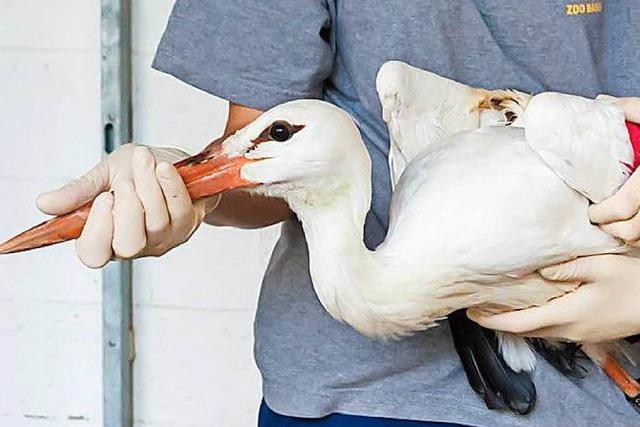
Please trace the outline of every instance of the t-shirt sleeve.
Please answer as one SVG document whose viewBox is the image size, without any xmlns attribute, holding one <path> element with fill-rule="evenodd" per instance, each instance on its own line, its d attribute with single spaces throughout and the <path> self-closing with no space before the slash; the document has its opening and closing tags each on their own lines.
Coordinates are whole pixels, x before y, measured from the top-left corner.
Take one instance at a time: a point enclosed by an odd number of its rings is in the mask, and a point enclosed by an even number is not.
<svg viewBox="0 0 640 427">
<path fill-rule="evenodd" d="M 320 98 L 323 84 L 331 72 L 333 64 L 333 50 L 326 34 L 330 34 L 330 16 L 326 0 L 177 0 L 156 53 L 152 67 L 171 75 L 195 87 L 235 103 L 256 109 L 265 110 L 283 102 L 300 98 Z"/>
</svg>

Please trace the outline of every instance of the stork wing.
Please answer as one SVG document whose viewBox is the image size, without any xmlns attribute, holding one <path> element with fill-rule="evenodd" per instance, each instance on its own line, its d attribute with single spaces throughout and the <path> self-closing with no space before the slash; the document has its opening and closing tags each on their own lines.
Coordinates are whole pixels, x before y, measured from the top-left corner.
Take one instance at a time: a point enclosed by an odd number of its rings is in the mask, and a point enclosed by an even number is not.
<svg viewBox="0 0 640 427">
<path fill-rule="evenodd" d="M 537 95 L 531 99 L 524 113 L 523 121 L 527 140 L 533 150 L 571 187 L 593 202 L 598 203 L 615 193 L 628 177 L 633 159 L 633 152 L 625 125 L 625 117 L 621 108 L 605 101 L 593 100 L 571 95 L 548 92 Z"/>
<path fill-rule="evenodd" d="M 398 61 L 391 61 L 384 64 L 379 70 L 376 81 L 377 90 L 383 109 L 383 117 L 389 128 L 391 142 L 389 160 L 392 185 L 396 184 L 407 163 L 425 148 L 437 146 L 443 137 L 460 131 L 473 129 L 479 126 L 478 106 L 486 91 L 470 87 Z"/>
</svg>

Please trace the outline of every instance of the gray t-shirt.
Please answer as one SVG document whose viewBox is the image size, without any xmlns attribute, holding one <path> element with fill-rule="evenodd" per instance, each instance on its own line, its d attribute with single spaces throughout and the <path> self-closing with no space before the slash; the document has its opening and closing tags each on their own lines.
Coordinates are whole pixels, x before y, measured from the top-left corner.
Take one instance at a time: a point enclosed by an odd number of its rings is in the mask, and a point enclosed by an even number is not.
<svg viewBox="0 0 640 427">
<path fill-rule="evenodd" d="M 640 0 L 614 0 L 591 2 L 552 0 L 177 0 L 153 66 L 205 91 L 245 106 L 264 109 L 295 98 L 323 98 L 349 111 L 358 122 L 373 162 L 373 204 L 366 226 L 366 243 L 373 248 L 385 238 L 390 192 L 387 163 L 388 136 L 374 86 L 376 71 L 387 60 L 398 59 L 471 85 L 489 88 L 515 88 L 530 92 L 553 90 L 591 96 L 603 93 L 640 96 Z M 319 417 L 333 412 L 394 418 L 453 422 L 481 426 L 640 426 L 640 416 L 626 403 L 622 395 L 597 368 L 591 366 L 589 376 L 583 381 L 569 381 L 541 360 L 534 376 L 539 396 L 537 409 L 526 418 L 488 410 L 470 388 L 453 347 L 447 325 L 398 341 L 384 342 L 368 339 L 330 317 L 318 302 L 309 279 L 307 247 L 299 223 L 286 222 L 264 279 L 255 325 L 255 356 L 262 375 L 265 400 L 275 412 L 303 417 Z"/>
</svg>

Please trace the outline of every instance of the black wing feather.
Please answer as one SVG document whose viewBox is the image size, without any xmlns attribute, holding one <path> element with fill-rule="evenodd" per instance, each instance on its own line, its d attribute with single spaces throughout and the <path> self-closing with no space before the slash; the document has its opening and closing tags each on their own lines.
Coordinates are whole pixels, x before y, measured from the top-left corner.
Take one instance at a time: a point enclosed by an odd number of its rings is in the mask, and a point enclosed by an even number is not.
<svg viewBox="0 0 640 427">
<path fill-rule="evenodd" d="M 494 332 L 481 327 L 467 317 L 464 310 L 460 310 L 449 315 L 449 322 L 455 347 L 462 363 L 469 382 L 474 391 L 480 395 L 489 409 L 501 409 L 510 408 L 515 414 L 524 415 L 530 412 L 534 407 L 537 399 L 536 390 L 530 375 L 526 372 L 515 372 L 506 363 L 499 353 L 497 337 Z"/>
<path fill-rule="evenodd" d="M 570 378 L 577 379 L 584 379 L 587 373 L 587 369 L 578 362 L 578 358 L 587 359 L 580 350 L 580 345 L 573 343 L 556 343 L 537 338 L 530 338 L 528 341 L 536 351 L 539 354 L 551 365 L 562 374 Z"/>
</svg>

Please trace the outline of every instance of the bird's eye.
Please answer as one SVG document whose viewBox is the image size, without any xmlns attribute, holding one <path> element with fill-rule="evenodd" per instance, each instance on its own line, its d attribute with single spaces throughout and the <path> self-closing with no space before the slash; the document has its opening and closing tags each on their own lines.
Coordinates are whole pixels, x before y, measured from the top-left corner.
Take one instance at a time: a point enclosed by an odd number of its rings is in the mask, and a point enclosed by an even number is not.
<svg viewBox="0 0 640 427">
<path fill-rule="evenodd" d="M 254 144 L 251 149 L 255 149 L 256 145 L 267 141 L 284 142 L 290 140 L 294 134 L 295 134 L 305 127 L 304 125 L 293 125 L 283 120 L 279 120 L 274 122 L 263 130 L 261 134 L 251 142 Z"/>
<path fill-rule="evenodd" d="M 292 136 L 294 132 L 289 124 L 285 122 L 274 122 L 269 129 L 269 138 L 274 141 L 279 142 L 283 142 L 289 140 Z"/>
</svg>

